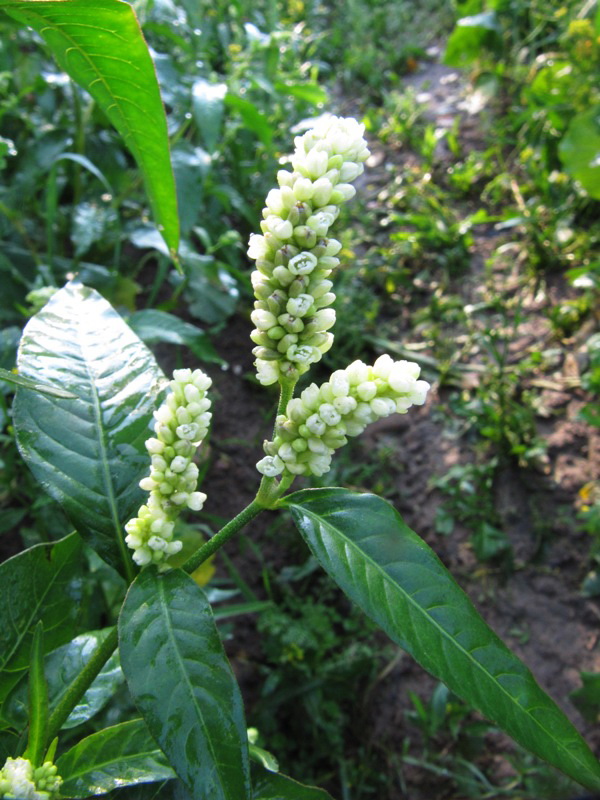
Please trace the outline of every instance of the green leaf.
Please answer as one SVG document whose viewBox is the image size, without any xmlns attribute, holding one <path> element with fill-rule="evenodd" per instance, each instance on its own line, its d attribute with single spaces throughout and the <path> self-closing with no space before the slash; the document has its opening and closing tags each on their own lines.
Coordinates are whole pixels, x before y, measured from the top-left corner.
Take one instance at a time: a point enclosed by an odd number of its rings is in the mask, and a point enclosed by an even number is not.
<svg viewBox="0 0 600 800">
<path fill-rule="evenodd" d="M 600 719 L 600 673 L 581 672 L 582 687 L 574 691 L 570 694 L 570 698 L 585 719 L 591 723 L 597 723 Z"/>
<path fill-rule="evenodd" d="M 252 102 L 244 98 L 229 93 L 225 95 L 225 104 L 239 113 L 246 128 L 257 136 L 265 147 L 269 148 L 272 142 L 274 130 L 269 121 L 267 116 Z"/>
<path fill-rule="evenodd" d="M 0 368 L 0 380 L 2 380 L 51 397 L 66 399 L 74 399 L 76 395 L 59 387 L 49 386 L 29 379 L 5 369 Z"/>
<path fill-rule="evenodd" d="M 566 170 L 572 177 L 580 182 L 589 195 L 595 199 L 600 199 L 600 105 L 576 116 L 572 119 L 565 135 L 559 145 L 559 156 Z"/>
<path fill-rule="evenodd" d="M 128 592 L 119 620 L 121 662 L 131 693 L 151 732 L 167 755 L 171 764 L 194 796 L 206 800 L 243 800 L 250 797 L 247 737 L 241 696 L 214 622 L 210 606 L 204 593 L 189 576 L 177 569 L 161 575 L 149 567 L 138 576 Z"/>
<path fill-rule="evenodd" d="M 217 354 L 208 336 L 202 329 L 171 314 L 160 310 L 148 309 L 133 313 L 127 321 L 134 332 L 147 344 L 162 342 L 186 346 L 192 351 L 197 358 L 204 362 L 223 363 L 222 359 Z"/>
<path fill-rule="evenodd" d="M 192 88 L 192 112 L 205 146 L 209 153 L 214 152 L 220 139 L 224 107 L 224 99 L 227 92 L 227 86 L 223 83 L 214 84 L 201 77 L 194 84 Z"/>
<path fill-rule="evenodd" d="M 89 92 L 111 121 L 134 156 L 142 172 L 156 222 L 172 254 L 176 254 L 179 241 L 177 206 L 174 181 L 169 155 L 167 125 L 153 63 L 131 4 L 117 0 L 24 0 L 0 0 L 0 6 L 13 18 L 35 29 L 46 42 L 60 67 Z"/>
<path fill-rule="evenodd" d="M 328 102 L 328 95 L 325 89 L 317 84 L 303 83 L 295 84 L 275 83 L 274 87 L 276 91 L 282 94 L 287 94 L 311 104 L 316 105 L 322 104 Z"/>
<path fill-rule="evenodd" d="M 331 800 L 331 796 L 324 790 L 316 787 L 304 785 L 280 773 L 273 773 L 261 767 L 253 765 L 252 774 L 254 792 L 252 800 Z"/>
<path fill-rule="evenodd" d="M 71 798 L 83 798 L 104 794 L 118 787 L 165 780 L 175 776 L 165 757 L 149 733 L 143 720 L 135 719 L 100 731 L 85 738 L 59 758 L 56 763 L 59 775 L 63 778 L 61 795 Z"/>
<path fill-rule="evenodd" d="M 277 760 L 273 754 L 266 750 L 254 744 L 250 743 L 249 746 L 249 755 L 251 759 L 257 763 L 261 764 L 263 768 L 270 772 L 279 772 L 279 765 Z"/>
<path fill-rule="evenodd" d="M 392 639 L 408 652 L 426 669 L 513 737 L 518 742 L 588 788 L 600 789 L 600 765 L 570 722 L 538 685 L 530 672 L 486 624 L 435 554 L 404 522 L 392 506 L 374 495 L 354 493 L 343 489 L 302 490 L 285 498 L 296 524 L 317 559 L 351 599 L 379 624 Z"/>
<path fill-rule="evenodd" d="M 0 671 L 9 671 L 17 674 L 28 666 L 35 625 L 41 620 L 44 625 L 44 642 L 46 649 L 54 649 L 72 637 L 79 613 L 79 607 L 82 597 L 82 586 L 79 574 L 81 566 L 81 541 L 75 533 L 57 542 L 37 545 L 15 556 L 0 564 Z M 5 696 L 4 686 L 0 684 L 0 696 Z"/>
<path fill-rule="evenodd" d="M 93 631 L 82 634 L 47 655 L 45 660 L 44 669 L 47 681 L 50 711 L 53 711 L 61 700 L 71 684 L 80 673 L 98 646 L 106 637 L 112 629 L 108 628 L 98 631 Z M 124 679 L 120 666 L 118 652 L 114 652 L 61 728 L 64 729 L 72 728 L 88 720 L 104 707 Z M 27 702 L 25 681 L 21 681 L 10 693 L 3 708 L 3 715 L 16 728 L 24 728 L 27 720 Z"/>
<path fill-rule="evenodd" d="M 486 50 L 493 51 L 497 50 L 501 41 L 498 22 L 495 14 L 492 10 L 460 18 L 447 41 L 443 62 L 447 65 L 457 67 L 463 67 L 484 56 Z"/>
<path fill-rule="evenodd" d="M 81 536 L 107 561 L 125 575 L 133 576 L 133 567 L 124 539 L 123 526 L 136 512 L 145 497 L 137 483 L 148 472 L 148 458 L 144 446 L 153 412 L 159 403 L 164 377 L 151 353 L 123 320 L 98 293 L 76 282 L 71 282 L 55 294 L 44 308 L 26 325 L 20 345 L 18 361 L 19 371 L 24 377 L 65 389 L 77 396 L 72 400 L 58 400 L 18 389 L 13 407 L 18 446 L 35 476 L 53 498 L 58 501 Z"/>
</svg>

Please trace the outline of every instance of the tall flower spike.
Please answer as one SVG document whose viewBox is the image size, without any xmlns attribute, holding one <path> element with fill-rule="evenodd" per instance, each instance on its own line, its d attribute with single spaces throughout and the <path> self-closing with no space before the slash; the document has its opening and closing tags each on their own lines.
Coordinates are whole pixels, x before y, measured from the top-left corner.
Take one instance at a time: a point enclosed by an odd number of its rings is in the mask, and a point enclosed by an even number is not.
<svg viewBox="0 0 600 800">
<path fill-rule="evenodd" d="M 251 277 L 256 300 L 251 318 L 256 327 L 252 334 L 258 379 L 264 386 L 283 380 L 296 380 L 332 346 L 333 336 L 329 331 L 335 321 L 335 311 L 329 307 L 335 299 L 329 275 L 339 263 L 340 242 L 329 237 L 329 230 L 339 213 L 341 204 L 353 197 L 356 191 L 350 183 L 363 172 L 363 163 L 369 154 L 363 135 L 365 128 L 353 119 L 328 116 L 320 119 L 315 127 L 296 139 L 291 172 L 282 170 L 277 176 L 279 187 L 268 193 L 261 223 L 262 235 L 253 234 L 250 238 L 248 256 L 256 260 L 256 268 Z"/>
<path fill-rule="evenodd" d="M 174 523 L 183 507 L 200 511 L 207 496 L 196 490 L 199 470 L 192 460 L 197 448 L 206 435 L 211 420 L 210 402 L 205 393 L 211 387 L 211 379 L 200 370 L 181 369 L 174 372 L 170 387 L 171 391 L 163 404 L 154 414 L 156 436 L 146 440 L 146 448 L 151 457 L 150 475 L 140 481 L 140 487 L 149 492 L 149 500 L 138 510 L 138 516 L 125 524 L 127 545 L 134 550 L 133 559 L 140 566 L 160 562 L 181 550 L 182 542 L 173 539 Z"/>
<path fill-rule="evenodd" d="M 264 444 L 266 455 L 257 465 L 258 471 L 267 477 L 305 475 L 321 476 L 329 470 L 334 451 L 348 442 L 346 437 L 359 435 L 371 422 L 394 413 L 404 413 L 413 405 L 423 405 L 430 387 L 426 381 L 419 380 L 420 368 L 415 362 L 395 361 L 388 355 L 381 355 L 371 367 L 357 360 L 344 369 L 334 372 L 328 381 L 319 387 L 314 383 L 302 392 L 300 396 L 289 401 L 284 415 L 277 416 L 275 439 Z"/>
<path fill-rule="evenodd" d="M 15 759 L 9 757 L 0 771 L 0 798 L 7 800 L 56 800 L 59 796 L 59 792 L 62 780 L 57 773 L 57 767 L 49 761 L 35 769 L 29 760 L 20 757 Z"/>
</svg>

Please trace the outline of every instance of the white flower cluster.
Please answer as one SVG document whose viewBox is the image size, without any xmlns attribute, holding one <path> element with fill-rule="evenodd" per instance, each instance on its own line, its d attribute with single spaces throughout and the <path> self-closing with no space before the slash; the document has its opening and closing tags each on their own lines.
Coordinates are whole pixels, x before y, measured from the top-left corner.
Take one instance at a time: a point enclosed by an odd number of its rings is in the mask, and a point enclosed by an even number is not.
<svg viewBox="0 0 600 800">
<path fill-rule="evenodd" d="M 256 327 L 252 334 L 258 379 L 265 386 L 281 380 L 296 380 L 331 347 L 333 336 L 329 331 L 335 321 L 335 311 L 329 307 L 335 299 L 329 275 L 339 263 L 340 242 L 328 237 L 329 230 L 339 213 L 340 205 L 354 196 L 356 190 L 350 183 L 364 171 L 363 163 L 370 154 L 363 136 L 364 128 L 354 118 L 322 117 L 314 128 L 296 139 L 291 172 L 284 170 L 277 173 L 279 188 L 268 193 L 261 223 L 262 235 L 253 234 L 250 238 L 248 256 L 256 260 L 256 269 L 251 276 L 256 300 L 251 319 Z"/>
<path fill-rule="evenodd" d="M 59 797 L 59 792 L 62 780 L 57 773 L 57 767 L 49 761 L 37 768 L 33 767 L 29 760 L 20 757 L 15 759 L 9 757 L 0 772 L 0 799 L 5 800 L 54 800 Z"/>
<path fill-rule="evenodd" d="M 207 433 L 211 418 L 210 401 L 205 395 L 211 384 L 211 379 L 200 370 L 181 369 L 175 370 L 170 385 L 171 391 L 162 406 L 154 413 L 156 438 L 149 438 L 146 442 L 146 447 L 151 457 L 151 474 L 140 481 L 140 487 L 150 493 L 147 503 L 141 506 L 136 517 L 125 525 L 127 545 L 134 550 L 133 559 L 140 566 L 159 562 L 181 550 L 182 542 L 173 539 L 174 523 L 181 509 L 186 506 L 193 510 L 200 510 L 207 496 L 196 490 L 199 470 L 192 460 L 198 446 Z"/>
<path fill-rule="evenodd" d="M 334 372 L 328 381 L 320 386 L 313 384 L 303 391 L 300 396 L 289 401 L 284 415 L 280 415 L 276 421 L 275 441 L 265 442 L 264 449 L 267 454 L 257 465 L 258 471 L 269 478 L 283 474 L 321 476 L 329 470 L 334 451 L 348 442 L 346 437 L 359 435 L 371 422 L 395 413 L 405 413 L 411 405 L 423 405 L 430 387 L 426 381 L 418 380 L 421 368 L 415 363 L 402 360 L 396 362 L 388 355 L 381 355 L 371 367 L 358 360 L 349 365 L 346 369 Z"/>
</svg>

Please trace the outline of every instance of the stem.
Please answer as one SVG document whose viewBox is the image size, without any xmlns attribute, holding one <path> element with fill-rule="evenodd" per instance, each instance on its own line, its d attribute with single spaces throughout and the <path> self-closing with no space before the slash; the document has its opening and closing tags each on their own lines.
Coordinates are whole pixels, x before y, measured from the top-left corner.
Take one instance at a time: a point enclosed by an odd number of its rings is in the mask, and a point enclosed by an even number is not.
<svg viewBox="0 0 600 800">
<path fill-rule="evenodd" d="M 52 713 L 49 719 L 46 734 L 46 745 L 56 737 L 67 718 L 101 670 L 116 648 L 118 643 L 118 631 L 116 625 L 106 638 L 93 653 L 90 659 L 68 689 Z"/>
<path fill-rule="evenodd" d="M 255 499 L 200 548 L 183 564 L 182 569 L 189 574 L 192 572 L 212 555 L 230 538 L 248 523 L 252 519 L 265 509 L 264 505 Z"/>
<path fill-rule="evenodd" d="M 297 381 L 298 380 L 292 381 L 282 381 L 280 385 L 280 396 L 276 414 L 278 416 L 285 413 L 286 408 L 289 401 L 292 397 Z"/>
</svg>

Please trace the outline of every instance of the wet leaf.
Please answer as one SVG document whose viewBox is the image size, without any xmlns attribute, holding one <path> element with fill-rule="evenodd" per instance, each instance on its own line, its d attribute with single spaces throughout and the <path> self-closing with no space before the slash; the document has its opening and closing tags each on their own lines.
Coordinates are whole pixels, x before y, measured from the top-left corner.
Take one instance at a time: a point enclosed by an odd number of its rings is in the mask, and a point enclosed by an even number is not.
<svg viewBox="0 0 600 800">
<path fill-rule="evenodd" d="M 75 533 L 57 542 L 37 545 L 7 560 L 0 565 L 0 671 L 7 671 L 19 677 L 19 672 L 28 666 L 35 625 L 41 620 L 44 625 L 44 646 L 49 650 L 61 645 L 72 636 L 78 616 L 82 593 L 82 586 L 79 574 L 81 567 L 81 540 Z M 4 696 L 5 683 L 0 681 L 0 696 Z"/>
<path fill-rule="evenodd" d="M 135 719 L 97 732 L 85 738 L 60 757 L 56 763 L 59 773 L 63 779 L 61 795 L 71 798 L 85 798 L 104 794 L 118 787 L 165 780 L 175 776 L 162 752 L 150 734 L 143 720 Z"/>
<path fill-rule="evenodd" d="M 21 376 L 69 391 L 77 399 L 59 400 L 21 389 L 16 390 L 14 417 L 18 445 L 25 460 L 37 479 L 51 496 L 58 501 L 81 536 L 106 560 L 123 574 L 133 576 L 133 565 L 124 541 L 123 524 L 135 514 L 144 497 L 137 484 L 149 468 L 144 443 L 149 434 L 153 411 L 159 404 L 165 378 L 151 353 L 99 293 L 73 281 L 53 296 L 48 303 L 25 327 L 19 350 L 18 365 Z"/>
<path fill-rule="evenodd" d="M 128 592 L 119 621 L 121 661 L 130 691 L 151 732 L 167 755 L 171 764 L 194 796 L 207 800 L 243 800 L 250 797 L 247 735 L 240 692 L 225 653 L 205 594 L 188 575 L 178 570 L 161 574 L 149 567 L 138 576 Z"/>
</svg>

